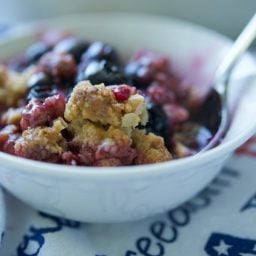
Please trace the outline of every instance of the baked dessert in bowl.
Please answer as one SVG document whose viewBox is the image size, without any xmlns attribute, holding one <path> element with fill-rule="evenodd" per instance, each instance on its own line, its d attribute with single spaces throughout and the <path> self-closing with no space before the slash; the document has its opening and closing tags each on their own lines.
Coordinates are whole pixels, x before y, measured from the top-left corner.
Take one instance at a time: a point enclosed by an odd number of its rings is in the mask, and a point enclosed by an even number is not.
<svg viewBox="0 0 256 256">
<path fill-rule="evenodd" d="M 204 97 L 197 92 L 197 85 L 189 84 L 173 70 L 171 60 L 163 54 L 148 50 L 139 50 L 132 54 L 131 60 L 123 60 L 118 52 L 110 44 L 99 41 L 89 41 L 68 33 L 59 31 L 40 32 L 36 40 L 25 52 L 13 57 L 4 65 L 0 66 L 1 90 L 1 96 L 0 150 L 13 155 L 29 159 L 53 163 L 84 166 L 121 166 L 156 163 L 193 155 L 205 148 L 216 132 L 219 124 L 219 112 L 215 94 L 211 91 L 210 98 L 212 111 L 207 110 L 206 118 L 202 120 L 197 116 Z"/>
<path fill-rule="evenodd" d="M 89 44 L 81 43 L 81 54 L 69 53 L 66 44 L 79 39 L 70 36 L 55 43 L 40 56 L 30 54 L 32 65 L 26 66 L 26 60 L 14 68 L 23 70 L 19 80 L 29 86 L 17 96 L 9 98 L 17 103 L 16 109 L 9 110 L 3 115 L 1 136 L 2 144 L 2 151 L 13 154 L 0 153 L 2 163 L 1 184 L 18 197 L 40 210 L 60 216 L 88 222 L 116 222 L 138 219 L 161 212 L 176 206 L 194 195 L 214 178 L 231 152 L 254 133 L 256 124 L 252 122 L 254 103 L 253 98 L 247 98 L 245 94 L 252 95 L 253 87 L 248 87 L 233 118 L 226 136 L 217 147 L 206 152 L 196 154 L 207 142 L 216 128 L 191 121 L 189 117 L 208 88 L 203 85 L 208 84 L 225 50 L 230 44 L 229 40 L 215 33 L 193 25 L 175 20 L 159 17 L 118 14 L 100 14 L 68 17 L 44 22 L 47 27 L 70 31 L 80 38 L 85 37 Z M 2 56 L 6 57 L 22 51 L 30 44 L 34 37 L 33 27 L 26 27 L 15 37 L 10 37 L 6 42 L 2 42 Z M 121 60 L 128 60 L 121 72 L 112 49 L 103 59 L 94 54 L 100 49 L 113 47 L 121 54 Z M 237 76 L 255 68 L 251 56 L 246 56 L 237 68 Z M 14 74 L 3 69 L 4 84 L 12 84 Z M 53 42 L 52 37 L 44 36 L 44 42 Z M 4 98 L 15 95 L 4 90 Z M 172 73 L 169 68 L 168 59 L 171 60 Z M 15 66 L 16 61 L 8 63 L 10 67 Z M 239 86 L 234 89 L 233 95 L 239 90 Z M 137 52 L 141 48 L 151 50 Z M 136 52 L 130 61 L 127 59 Z"/>
</svg>

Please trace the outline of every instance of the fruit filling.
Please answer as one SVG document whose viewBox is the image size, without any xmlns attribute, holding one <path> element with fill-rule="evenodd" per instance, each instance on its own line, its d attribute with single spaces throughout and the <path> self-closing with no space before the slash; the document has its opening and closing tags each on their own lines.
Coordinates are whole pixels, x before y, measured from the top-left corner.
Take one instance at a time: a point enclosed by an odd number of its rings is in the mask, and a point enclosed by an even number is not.
<svg viewBox="0 0 256 256">
<path fill-rule="evenodd" d="M 192 86 L 185 86 L 181 78 L 175 73 L 170 59 L 162 54 L 156 52 L 143 50 L 134 53 L 129 60 L 124 60 L 114 47 L 106 43 L 99 41 L 91 42 L 66 33 L 49 31 L 41 35 L 34 44 L 30 46 L 21 54 L 12 58 L 0 66 L 0 150 L 16 156 L 46 162 L 71 165 L 92 166 L 121 166 L 147 164 L 161 162 L 193 155 L 205 147 L 212 137 L 215 131 L 193 118 L 195 110 L 194 106 L 197 99 Z"/>
</svg>

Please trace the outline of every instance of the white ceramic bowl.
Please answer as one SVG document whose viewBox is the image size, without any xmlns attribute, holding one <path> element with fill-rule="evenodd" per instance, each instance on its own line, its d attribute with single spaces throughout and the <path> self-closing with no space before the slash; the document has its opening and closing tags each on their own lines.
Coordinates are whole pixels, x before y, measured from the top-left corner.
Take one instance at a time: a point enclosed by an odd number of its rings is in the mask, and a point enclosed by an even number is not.
<svg viewBox="0 0 256 256">
<path fill-rule="evenodd" d="M 256 106 L 256 83 L 251 86 L 248 85 L 228 132 L 221 145 L 204 153 L 182 159 L 151 165 L 111 168 L 72 167 L 33 161 L 15 157 L 4 153 L 0 153 L 1 168 L 0 173 L 0 180 L 3 186 L 17 197 L 39 210 L 56 215 L 86 222 L 116 222 L 136 220 L 162 212 L 175 207 L 192 197 L 207 185 L 218 173 L 226 160 L 236 148 L 253 135 L 256 130 L 255 112 Z M 121 14 L 93 14 L 82 16 L 72 16 L 50 20 L 44 22 L 47 26 L 67 29 L 91 39 L 103 40 L 114 45 L 126 56 L 130 55 L 139 48 L 146 48 L 159 51 L 171 56 L 174 67 L 188 73 L 188 80 L 200 84 L 209 80 L 225 51 L 229 47 L 231 42 L 221 35 L 198 26 L 167 18 L 141 15 Z M 7 56 L 24 49 L 31 41 L 34 26 L 32 25 L 11 31 L 9 39 L 1 42 L 0 47 L 0 56 Z M 250 56 L 245 56 L 237 68 L 234 77 L 238 77 L 256 68 L 255 64 Z M 236 92 L 240 86 L 233 86 L 231 91 Z"/>
</svg>

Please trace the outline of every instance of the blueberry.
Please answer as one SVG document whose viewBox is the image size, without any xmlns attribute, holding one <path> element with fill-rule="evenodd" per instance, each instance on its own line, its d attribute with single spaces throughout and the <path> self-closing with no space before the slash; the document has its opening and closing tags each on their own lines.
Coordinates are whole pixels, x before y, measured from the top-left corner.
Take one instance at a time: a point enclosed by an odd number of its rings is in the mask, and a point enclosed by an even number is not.
<svg viewBox="0 0 256 256">
<path fill-rule="evenodd" d="M 38 72 L 40 73 L 36 73 L 31 76 L 28 82 L 28 88 L 30 89 L 36 86 L 49 85 L 53 84 L 52 83 L 52 81 L 50 77 L 46 74 L 42 72 Z"/>
<path fill-rule="evenodd" d="M 54 51 L 59 52 L 65 52 L 70 54 L 73 55 L 73 56 L 77 63 L 79 62 L 82 54 L 88 47 L 89 45 L 87 42 L 80 39 L 74 38 L 69 38 L 64 40 L 59 43 L 54 47 Z"/>
<path fill-rule="evenodd" d="M 41 101 L 43 101 L 47 98 L 54 95 L 55 93 L 51 85 L 47 85 L 47 84 L 45 85 L 35 86 L 29 90 L 28 94 L 27 95 L 27 101 L 30 101 L 32 99 L 37 99 Z"/>
<path fill-rule="evenodd" d="M 138 88 L 144 89 L 148 87 L 151 82 L 152 82 L 154 74 L 154 71 L 151 70 L 149 66 L 141 64 L 141 63 L 135 61 L 128 63 L 125 67 L 124 72 L 127 79 L 130 84 Z"/>
<path fill-rule="evenodd" d="M 118 57 L 116 52 L 112 46 L 108 44 L 98 41 L 97 42 L 93 42 L 82 56 L 82 61 L 85 62 L 83 61 L 87 62 L 89 60 L 103 60 L 103 59 L 114 63 L 117 64 L 119 63 Z"/>
<path fill-rule="evenodd" d="M 82 81 L 83 80 L 88 80 L 93 84 L 105 83 L 105 85 L 113 85 L 120 84 L 124 83 L 124 78 L 122 73 L 117 66 L 105 60 L 100 60 L 102 61 L 91 61 L 84 70 L 78 74 L 77 81 L 78 82 Z"/>
<path fill-rule="evenodd" d="M 27 101 L 29 101 L 32 99 L 38 99 L 42 101 L 46 98 L 53 95 L 53 86 L 51 78 L 46 74 L 42 72 L 38 73 L 34 73 L 36 74 L 32 75 L 28 82 L 28 88 Z"/>
<path fill-rule="evenodd" d="M 36 62 L 47 52 L 51 50 L 51 47 L 42 42 L 37 42 L 29 47 L 26 52 L 26 55 L 28 62 L 32 64 Z"/>
<path fill-rule="evenodd" d="M 139 128 L 146 129 L 146 130 L 148 133 L 150 132 L 162 137 L 163 137 L 164 140 L 166 145 L 168 144 L 169 132 L 168 133 L 167 119 L 166 115 L 164 111 L 160 105 L 153 104 L 152 102 L 146 101 L 146 105 L 148 113 L 148 124 L 147 122 L 146 126 L 139 126 Z"/>
</svg>

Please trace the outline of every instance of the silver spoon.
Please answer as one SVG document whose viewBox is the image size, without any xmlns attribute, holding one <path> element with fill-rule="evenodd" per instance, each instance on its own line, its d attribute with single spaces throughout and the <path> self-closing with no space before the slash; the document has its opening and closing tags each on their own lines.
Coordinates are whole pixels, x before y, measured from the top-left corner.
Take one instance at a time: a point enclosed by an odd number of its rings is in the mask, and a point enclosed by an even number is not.
<svg viewBox="0 0 256 256">
<path fill-rule="evenodd" d="M 230 120 L 228 113 L 227 99 L 228 87 L 231 74 L 237 62 L 245 51 L 246 51 L 256 37 L 256 13 L 254 15 L 246 26 L 240 34 L 227 54 L 221 63 L 216 72 L 213 81 L 212 86 L 215 93 L 214 99 L 209 98 L 212 94 L 207 97 L 202 106 L 202 111 L 206 108 L 212 108 L 209 103 L 211 101 L 215 101 L 215 104 L 219 105 L 218 108 L 220 110 L 217 125 L 218 123 L 217 131 L 213 137 L 210 141 L 200 152 L 205 151 L 217 145 L 227 130 Z M 206 112 L 205 114 L 209 118 Z"/>
</svg>

